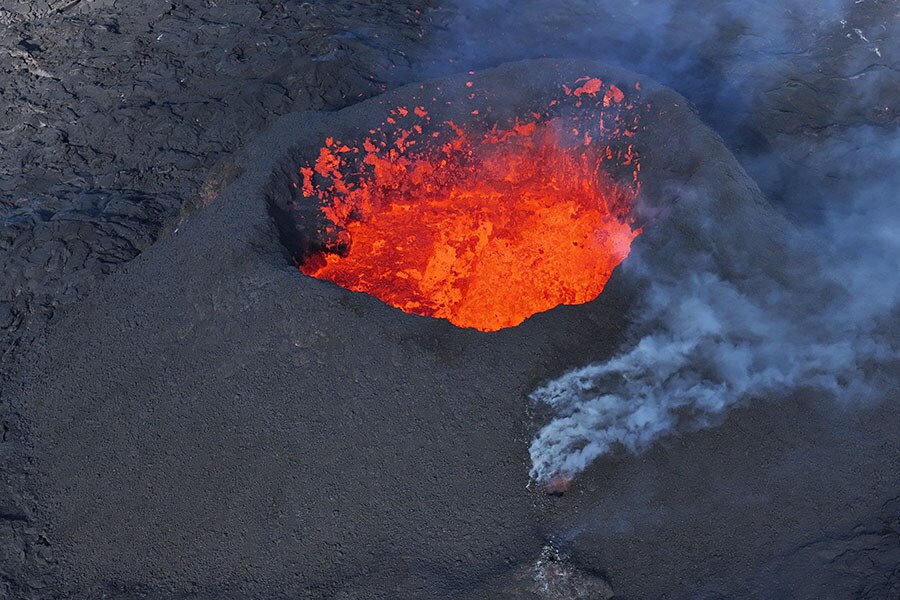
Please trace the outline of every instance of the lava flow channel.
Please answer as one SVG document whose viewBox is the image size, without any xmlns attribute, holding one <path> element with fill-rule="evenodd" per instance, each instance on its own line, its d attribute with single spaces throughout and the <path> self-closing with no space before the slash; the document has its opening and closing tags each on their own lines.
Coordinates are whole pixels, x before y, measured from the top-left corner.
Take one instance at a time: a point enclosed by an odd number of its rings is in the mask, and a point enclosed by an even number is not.
<svg viewBox="0 0 900 600">
<path fill-rule="evenodd" d="M 527 121 L 517 120 L 508 127 L 461 127 L 452 122 L 442 122 L 443 131 L 435 130 L 424 107 L 396 108 L 386 122 L 395 126 L 390 136 L 377 129 L 359 145 L 350 146 L 329 137 L 314 164 L 302 168 L 298 187 L 305 197 L 317 197 L 329 225 L 322 235 L 333 242 L 324 250 L 305 257 L 299 269 L 307 275 L 331 281 L 347 289 L 366 292 L 406 312 L 445 319 L 458 326 L 490 331 L 516 326 L 531 315 L 565 304 L 582 304 L 598 297 L 615 268 L 624 260 L 639 229 L 633 229 L 629 213 L 637 190 L 638 160 L 630 144 L 615 151 L 594 139 L 612 136 L 634 136 L 634 125 L 624 126 L 621 110 L 609 111 L 610 105 L 623 102 L 623 93 L 613 85 L 604 91 L 601 80 L 584 78 L 579 86 L 564 92 L 579 108 L 579 118 L 533 112 Z M 617 185 L 606 172 L 604 162 L 613 160 L 634 170 L 630 185 Z M 398 120 L 411 117 L 417 120 L 408 128 L 399 127 Z M 604 119 L 603 110 L 615 116 Z"/>
</svg>

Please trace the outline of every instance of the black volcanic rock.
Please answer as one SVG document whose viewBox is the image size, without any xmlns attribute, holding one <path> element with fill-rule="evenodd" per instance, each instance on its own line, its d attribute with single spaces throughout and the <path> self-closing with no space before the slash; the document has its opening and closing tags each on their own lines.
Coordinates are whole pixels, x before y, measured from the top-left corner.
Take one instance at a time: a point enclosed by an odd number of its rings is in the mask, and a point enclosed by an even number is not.
<svg viewBox="0 0 900 600">
<path fill-rule="evenodd" d="M 0 330 L 0 361 L 19 348 L 52 317 L 55 311 L 78 300 L 96 285 L 96 281 L 119 265 L 132 259 L 158 239 L 169 222 L 173 222 L 180 213 L 182 199 L 164 194 L 148 194 L 133 190 L 83 190 L 65 188 L 52 195 L 44 194 L 15 199 L 0 199 Z"/>
</svg>

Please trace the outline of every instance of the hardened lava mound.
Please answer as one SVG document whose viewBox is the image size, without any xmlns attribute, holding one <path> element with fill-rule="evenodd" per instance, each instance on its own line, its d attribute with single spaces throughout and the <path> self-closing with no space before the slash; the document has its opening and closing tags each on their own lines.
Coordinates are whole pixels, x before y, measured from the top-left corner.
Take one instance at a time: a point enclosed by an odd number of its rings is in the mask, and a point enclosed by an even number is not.
<svg viewBox="0 0 900 600">
<path fill-rule="evenodd" d="M 509 90 L 488 80 L 455 80 L 438 89 L 413 95 L 399 106 L 384 105 L 381 117 L 346 137 L 328 135 L 312 153 L 299 156 L 288 187 L 270 196 L 284 242 L 303 274 L 366 293 L 406 312 L 445 319 L 458 326 L 490 331 L 515 326 L 530 316 L 562 304 L 582 304 L 598 297 L 614 270 L 628 255 L 632 241 L 640 232 L 631 213 L 640 185 L 640 158 L 632 141 L 640 126 L 639 82 L 624 89 L 591 73 L 548 87 L 547 93 L 512 112 L 493 108 L 508 101 Z"/>
<path fill-rule="evenodd" d="M 645 264 L 687 277 L 699 258 L 740 274 L 778 269 L 779 220 L 717 136 L 701 123 L 683 97 L 654 83 L 592 61 L 544 60 L 522 62 L 407 86 L 341 111 L 286 114 L 236 158 L 246 170 L 218 199 L 103 282 L 84 301 L 54 317 L 54 327 L 12 376 L 8 400 L 21 408 L 30 448 L 27 497 L 35 499 L 31 529 L 43 542 L 9 556 L 47 556 L 48 573 L 33 598 L 194 598 L 199 600 L 261 598 L 479 598 L 535 596 L 513 580 L 518 596 L 497 592 L 505 577 L 532 570 L 550 540 L 562 538 L 541 492 L 528 486 L 528 395 L 537 383 L 616 351 L 630 308 L 642 292 L 641 269 Z M 774 530 L 764 525 L 740 530 L 733 543 L 696 535 L 710 516 L 728 520 L 741 510 L 717 497 L 691 494 L 689 508 L 703 520 L 630 521 L 604 549 L 622 551 L 617 578 L 691 576 L 700 556 L 745 554 L 745 562 L 769 555 L 770 546 L 747 543 Z M 659 478 L 627 458 L 615 484 L 564 497 L 639 507 L 644 482 Z M 678 490 L 699 484 L 731 444 L 686 456 L 696 470 L 664 469 Z M 482 286 L 525 307 L 496 314 L 460 299 L 470 286 Z M 550 295 L 545 274 L 571 274 L 565 293 Z M 478 250 L 492 255 L 482 280 L 471 278 Z M 400 260 L 403 243 L 429 251 Z M 610 565 L 580 554 L 595 574 Z M 394 299 L 373 297 L 377 287 L 403 293 Z M 590 242 L 600 254 L 580 248 Z"/>
</svg>

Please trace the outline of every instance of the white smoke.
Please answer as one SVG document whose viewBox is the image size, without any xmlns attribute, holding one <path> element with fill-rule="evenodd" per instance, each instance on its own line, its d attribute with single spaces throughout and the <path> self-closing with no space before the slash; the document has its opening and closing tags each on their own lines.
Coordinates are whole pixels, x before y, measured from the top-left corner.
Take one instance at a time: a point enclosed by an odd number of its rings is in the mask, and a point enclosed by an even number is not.
<svg viewBox="0 0 900 600">
<path fill-rule="evenodd" d="M 608 361 L 575 369 L 532 392 L 530 400 L 550 407 L 553 417 L 537 434 L 530 447 L 533 479 L 546 480 L 557 474 L 573 475 L 585 469 L 593 460 L 619 447 L 637 453 L 669 433 L 716 425 L 732 407 L 756 397 L 779 397 L 800 386 L 819 390 L 823 399 L 855 400 L 872 397 L 873 385 L 868 373 L 877 371 L 877 363 L 898 359 L 900 342 L 895 338 L 900 287 L 900 179 L 894 165 L 900 164 L 900 136 L 858 130 L 815 151 L 822 164 L 836 165 L 834 193 L 844 195 L 841 202 L 818 223 L 789 241 L 803 259 L 800 264 L 775 270 L 790 277 L 756 276 L 752 281 L 732 282 L 709 270 L 686 275 L 654 272 L 633 255 L 623 266 L 651 282 L 635 310 L 630 333 L 631 342 Z M 699 256 L 696 264 L 711 264 Z"/>
<path fill-rule="evenodd" d="M 719 423 L 733 407 L 756 397 L 780 397 L 801 386 L 819 389 L 824 402 L 834 398 L 849 401 L 874 394 L 880 361 L 897 359 L 898 264 L 900 140 L 896 133 L 863 128 L 841 130 L 848 123 L 896 123 L 891 94 L 896 72 L 887 66 L 895 55 L 900 23 L 885 4 L 847 0 L 733 0 L 673 3 L 669 0 L 630 0 L 614 3 L 585 0 L 536 1 L 526 10 L 512 0 L 451 0 L 442 47 L 448 56 L 436 62 L 460 71 L 530 57 L 588 57 L 647 75 L 687 96 L 707 122 L 734 147 L 742 164 L 780 208 L 819 220 L 792 239 L 800 254 L 818 253 L 814 260 L 784 266 L 781 275 L 741 281 L 712 267 L 715 257 L 696 256 L 695 269 L 679 274 L 648 266 L 635 251 L 619 268 L 650 282 L 645 295 L 634 308 L 625 345 L 607 362 L 581 367 L 535 390 L 530 398 L 552 414 L 531 445 L 532 476 L 542 480 L 556 473 L 577 473 L 595 459 L 619 447 L 638 452 L 666 434 Z M 845 84 L 825 87 L 831 93 L 814 99 L 801 73 Z M 770 95 L 793 99 L 776 113 L 747 105 Z M 759 128 L 757 119 L 784 118 L 786 125 Z M 830 139 L 822 146 L 799 147 L 802 138 Z M 790 113 L 807 109 L 811 118 L 793 118 Z"/>
</svg>

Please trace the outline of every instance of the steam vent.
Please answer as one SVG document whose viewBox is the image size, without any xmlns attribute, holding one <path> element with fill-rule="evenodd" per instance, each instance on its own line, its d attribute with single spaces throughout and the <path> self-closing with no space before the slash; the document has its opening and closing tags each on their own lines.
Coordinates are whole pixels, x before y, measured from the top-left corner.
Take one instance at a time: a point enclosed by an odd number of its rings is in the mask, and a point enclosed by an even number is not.
<svg viewBox="0 0 900 600">
<path fill-rule="evenodd" d="M 489 331 L 517 325 L 527 317 L 562 304 L 582 304 L 596 298 L 638 234 L 631 212 L 639 187 L 640 160 L 631 141 L 639 128 L 638 83 L 626 91 L 589 74 L 560 85 L 554 98 L 511 119 L 496 115 L 492 105 L 508 101 L 504 94 L 480 82 L 457 80 L 435 94 L 413 94 L 405 105 L 385 106 L 383 119 L 349 139 L 326 137 L 317 153 L 299 166 L 287 203 L 278 202 L 277 217 L 294 222 L 285 229 L 301 233 L 285 240 L 303 273 L 357 291 L 366 292 L 406 312 L 446 319 L 455 325 Z M 462 118 L 434 118 L 435 106 L 463 107 Z M 612 172 L 627 173 L 627 180 L 614 180 Z"/>
<path fill-rule="evenodd" d="M 577 525 L 566 552 L 592 573 L 608 573 L 649 598 L 678 578 L 689 579 L 708 556 L 728 556 L 731 564 L 756 564 L 772 555 L 763 537 L 781 529 L 745 518 L 749 488 L 719 482 L 759 477 L 743 443 L 682 445 L 650 459 L 626 457 L 584 473 L 561 499 L 529 483 L 529 441 L 534 435 L 527 398 L 535 386 L 575 367 L 612 356 L 623 337 L 623 325 L 650 285 L 642 273 L 650 266 L 664 277 L 691 278 L 698 256 L 727 275 L 779 270 L 784 224 L 715 133 L 703 125 L 684 98 L 652 81 L 593 61 L 546 60 L 520 62 L 402 87 L 339 111 L 288 113 L 248 146 L 236 161 L 244 171 L 218 198 L 58 317 L 45 340 L 19 367 L 8 400 L 22 409 L 29 436 L 29 491 L 39 544 L 21 556 L 36 554 L 54 567 L 36 598 L 456 598 L 547 597 L 506 593 L 536 572 L 567 571 L 547 542 Z M 813 517 L 827 522 L 847 504 L 821 501 Z M 798 420 L 783 417 L 757 430 L 790 437 L 778 427 Z M 721 526 L 736 542 L 696 532 Z M 637 518 L 651 507 L 665 518 Z M 687 480 L 681 464 L 704 477 Z M 773 471 L 766 490 L 783 484 Z M 720 488 L 706 494 L 711 472 Z"/>
</svg>

